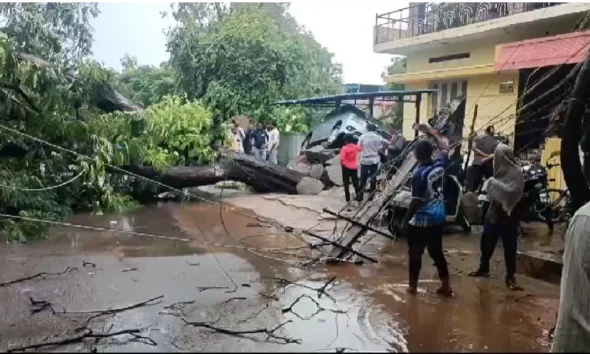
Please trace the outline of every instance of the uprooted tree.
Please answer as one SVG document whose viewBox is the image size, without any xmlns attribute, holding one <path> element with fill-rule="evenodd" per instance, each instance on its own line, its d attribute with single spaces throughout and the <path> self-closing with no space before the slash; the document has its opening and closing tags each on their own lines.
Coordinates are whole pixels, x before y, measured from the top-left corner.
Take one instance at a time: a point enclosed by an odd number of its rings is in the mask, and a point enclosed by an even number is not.
<svg viewBox="0 0 590 354">
<path fill-rule="evenodd" d="M 143 71 L 130 64 L 127 77 L 86 58 L 91 54 L 92 30 L 88 20 L 98 15 L 97 5 L 82 3 L 7 3 L 0 5 L 0 16 L 9 19 L 0 26 L 0 172 L 0 213 L 57 221 L 74 211 L 119 212 L 136 206 L 138 200 L 152 197 L 161 190 L 157 184 L 120 172 L 125 169 L 176 188 L 208 184 L 228 178 L 243 181 L 259 191 L 276 191 L 294 193 L 303 175 L 277 166 L 270 166 L 239 154 L 223 152 L 228 136 L 224 121 L 235 113 L 267 118 L 272 116 L 291 123 L 295 130 L 304 129 L 311 122 L 299 112 L 265 108 L 266 103 L 299 95 L 331 93 L 339 84 L 339 68 L 332 64 L 330 55 L 289 17 L 285 5 L 234 5 L 226 10 L 218 4 L 182 4 L 177 14 L 179 29 L 169 38 L 173 61 L 146 79 L 162 82 L 156 89 L 150 82 L 139 82 Z M 46 226 L 34 222 L 0 218 L 0 234 L 10 241 L 46 236 Z M 195 62 L 211 64 L 209 72 L 190 66 L 189 56 L 194 46 L 209 45 L 209 51 L 199 51 Z M 234 59 L 223 61 L 224 47 L 237 44 L 244 58 L 237 67 Z M 264 64 L 268 66 L 256 80 L 261 86 L 252 87 L 247 70 Z M 204 25 L 195 31 L 184 28 L 204 13 L 208 16 L 219 15 L 202 21 Z M 204 84 L 198 92 L 180 81 L 189 76 Z M 142 103 L 153 104 L 144 109 L 123 96 L 142 97 Z M 175 81 L 173 96 L 164 95 L 172 76 Z"/>
</svg>

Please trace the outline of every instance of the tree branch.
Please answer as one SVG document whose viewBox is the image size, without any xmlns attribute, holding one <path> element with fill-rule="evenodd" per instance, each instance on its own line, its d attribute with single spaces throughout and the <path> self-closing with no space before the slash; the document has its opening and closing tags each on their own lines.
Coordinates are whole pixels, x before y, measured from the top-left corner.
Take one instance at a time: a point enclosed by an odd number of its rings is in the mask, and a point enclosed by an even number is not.
<svg viewBox="0 0 590 354">
<path fill-rule="evenodd" d="M 301 340 L 292 338 L 275 335 L 275 332 L 288 323 L 293 322 L 290 320 L 282 323 L 276 327 L 270 330 L 266 328 L 253 329 L 247 330 L 233 330 L 217 327 L 205 322 L 189 322 L 182 318 L 186 325 L 194 327 L 206 328 L 220 333 L 229 335 L 242 337 L 249 334 L 267 334 L 267 341 L 271 338 L 282 341 L 284 345 L 293 343 L 297 344 L 301 344 Z"/>
<path fill-rule="evenodd" d="M 73 270 L 77 270 L 77 268 L 75 267 L 68 266 L 64 271 L 55 273 L 42 272 L 31 276 L 20 278 L 13 280 L 1 283 L 0 282 L 0 287 L 3 287 L 15 284 L 42 277 L 53 275 L 62 275 L 67 273 Z"/>
</svg>

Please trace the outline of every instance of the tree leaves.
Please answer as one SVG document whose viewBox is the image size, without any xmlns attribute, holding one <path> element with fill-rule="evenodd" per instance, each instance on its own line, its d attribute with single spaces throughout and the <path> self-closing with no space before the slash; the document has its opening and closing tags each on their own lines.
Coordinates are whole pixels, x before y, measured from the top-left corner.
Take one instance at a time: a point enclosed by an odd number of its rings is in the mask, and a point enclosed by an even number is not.
<svg viewBox="0 0 590 354">
<path fill-rule="evenodd" d="M 168 49 L 171 53 L 170 64 L 177 70 L 179 87 L 191 98 L 203 100 L 215 114 L 228 118 L 238 115 L 248 115 L 260 121 L 271 119 L 274 110 L 273 103 L 283 99 L 334 93 L 341 91 L 341 69 L 332 62 L 332 55 L 319 45 L 309 33 L 305 32 L 287 12 L 288 4 L 280 3 L 234 3 L 228 11 L 222 11 L 222 16 L 217 16 L 210 5 L 185 3 L 178 7 L 174 13 L 178 23 L 168 34 Z"/>
</svg>

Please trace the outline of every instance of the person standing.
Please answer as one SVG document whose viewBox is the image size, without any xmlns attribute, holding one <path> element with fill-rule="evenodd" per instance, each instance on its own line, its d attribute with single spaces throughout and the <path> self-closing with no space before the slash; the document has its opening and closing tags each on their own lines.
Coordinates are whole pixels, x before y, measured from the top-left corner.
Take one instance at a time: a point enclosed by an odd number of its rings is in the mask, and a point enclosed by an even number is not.
<svg viewBox="0 0 590 354">
<path fill-rule="evenodd" d="M 402 151 L 404 146 L 405 140 L 405 139 L 401 133 L 394 129 L 392 132 L 392 137 L 388 145 L 388 160 L 392 160 L 398 157 Z"/>
<path fill-rule="evenodd" d="M 371 197 L 376 189 L 377 181 L 377 174 L 379 163 L 381 160 L 381 153 L 384 147 L 387 142 L 380 136 L 376 133 L 377 127 L 373 124 L 368 124 L 367 131 L 360 136 L 357 144 L 360 146 L 361 150 L 360 166 L 361 170 L 360 193 L 358 195 L 358 201 L 362 201 L 367 182 L 369 182 L 370 186 L 369 190 Z"/>
<path fill-rule="evenodd" d="M 253 155 L 252 136 L 253 126 L 250 118 L 249 120 L 249 117 L 247 123 L 248 125 L 244 133 L 244 138 L 242 144 L 244 153 L 248 154 L 249 155 Z"/>
<path fill-rule="evenodd" d="M 280 134 L 277 128 L 273 122 L 268 125 L 268 138 L 269 136 L 268 143 L 268 159 L 270 163 L 277 164 L 277 158 L 278 150 L 280 139 Z"/>
<path fill-rule="evenodd" d="M 474 145 L 473 149 L 474 153 L 474 158 L 472 164 L 468 170 L 468 190 L 474 193 L 478 189 L 484 177 L 489 179 L 493 173 L 493 166 L 491 160 L 491 156 L 493 156 L 494 151 L 499 142 L 494 135 L 495 133 L 493 126 L 488 126 L 485 130 L 485 134 L 474 138 Z"/>
<path fill-rule="evenodd" d="M 559 309 L 551 352 L 590 352 L 590 227 L 590 202 L 579 208 L 572 218 L 565 237 L 565 251 L 563 255 L 563 267 L 560 290 Z M 586 171 L 586 179 L 590 181 L 590 176 Z M 587 158 L 585 163 L 590 163 Z"/>
<path fill-rule="evenodd" d="M 422 263 L 422 257 L 425 247 L 435 264 L 442 286 L 437 290 L 438 294 L 449 297 L 454 296 L 450 284 L 448 266 L 443 252 L 442 241 L 442 229 L 446 221 L 446 212 L 444 202 L 444 197 L 442 192 L 445 169 L 448 163 L 448 145 L 428 126 L 421 124 L 414 126 L 416 130 L 421 131 L 436 142 L 439 152 L 437 159 L 432 161 L 433 147 L 428 139 L 422 139 L 416 142 L 414 149 L 414 154 L 419 164 L 412 175 L 412 199 L 402 223 L 402 232 L 406 234 L 409 252 L 409 286 L 407 291 L 413 295 L 417 292 L 419 276 Z"/>
<path fill-rule="evenodd" d="M 267 161 L 267 155 L 268 141 L 269 139 L 268 134 L 263 127 L 261 123 L 257 123 L 256 127 L 250 136 L 252 136 L 254 156 L 258 159 L 262 161 Z"/>
<path fill-rule="evenodd" d="M 524 179 L 521 167 L 516 161 L 513 151 L 510 147 L 504 144 L 498 144 L 493 154 L 493 176 L 488 180 L 487 193 L 491 201 L 485 216 L 485 221 L 480 246 L 480 264 L 478 269 L 468 275 L 475 277 L 489 277 L 489 264 L 499 237 L 502 237 L 506 270 L 505 283 L 510 290 L 522 290 L 517 284 L 515 279 L 518 235 L 518 227 L 521 219 L 523 206 L 521 198 L 524 192 Z"/>
<path fill-rule="evenodd" d="M 233 119 L 232 122 L 232 132 L 234 139 L 234 144 L 238 146 L 236 151 L 243 153 L 244 152 L 243 145 L 243 141 L 245 138 L 245 134 L 243 128 L 240 127 L 237 121 L 238 120 Z"/>
<path fill-rule="evenodd" d="M 344 145 L 341 149 L 340 154 L 340 158 L 342 169 L 342 174 L 346 203 L 350 202 L 350 195 L 349 186 L 351 181 L 357 198 L 357 200 L 360 193 L 358 175 L 358 155 L 361 150 L 361 147 L 355 144 L 353 136 L 347 133 L 344 138 Z"/>
</svg>

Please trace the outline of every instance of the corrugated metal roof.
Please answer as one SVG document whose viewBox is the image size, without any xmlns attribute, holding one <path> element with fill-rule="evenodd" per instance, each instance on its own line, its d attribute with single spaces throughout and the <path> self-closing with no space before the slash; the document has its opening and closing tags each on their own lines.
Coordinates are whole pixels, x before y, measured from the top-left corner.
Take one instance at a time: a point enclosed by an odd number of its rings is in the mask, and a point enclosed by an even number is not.
<svg viewBox="0 0 590 354">
<path fill-rule="evenodd" d="M 426 89 L 422 90 L 410 90 L 388 91 L 381 91 L 344 94 L 320 97 L 291 100 L 277 102 L 274 104 L 281 105 L 315 104 L 325 104 L 340 101 L 360 99 L 381 98 L 382 101 L 386 101 L 386 98 L 405 96 L 417 96 L 419 95 L 437 92 L 437 90 L 431 89 Z"/>
<path fill-rule="evenodd" d="M 563 34 L 549 37 L 544 37 L 504 44 L 499 46 L 499 53 L 494 64 L 495 70 L 499 72 L 558 65 L 578 63 L 583 61 L 590 46 L 590 31 Z"/>
</svg>

